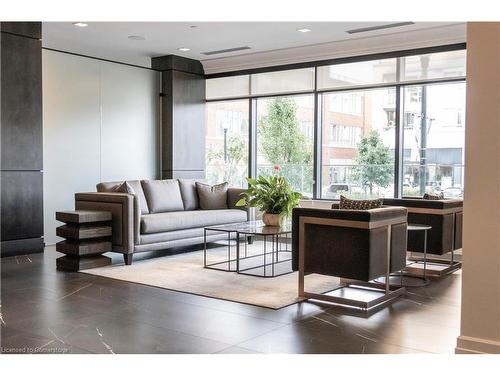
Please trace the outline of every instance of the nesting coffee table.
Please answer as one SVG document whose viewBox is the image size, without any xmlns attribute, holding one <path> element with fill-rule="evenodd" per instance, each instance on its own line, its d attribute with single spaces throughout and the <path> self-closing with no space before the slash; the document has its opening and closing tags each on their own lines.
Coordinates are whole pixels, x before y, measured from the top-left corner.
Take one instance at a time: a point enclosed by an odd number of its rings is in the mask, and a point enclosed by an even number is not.
<svg viewBox="0 0 500 375">
<path fill-rule="evenodd" d="M 291 223 L 287 222 L 279 227 L 267 226 L 261 221 L 248 221 L 248 222 L 224 225 L 211 226 L 204 228 L 204 268 L 213 269 L 260 277 L 274 277 L 293 272 L 292 269 L 292 254 L 290 242 L 291 238 Z M 214 262 L 209 261 L 211 249 L 207 249 L 207 233 L 212 231 L 217 232 L 222 232 L 227 234 L 226 242 L 227 251 L 223 256 L 219 253 L 219 258 Z M 248 237 L 260 237 L 263 239 L 261 249 L 254 245 L 251 250 L 248 247 Z"/>
</svg>

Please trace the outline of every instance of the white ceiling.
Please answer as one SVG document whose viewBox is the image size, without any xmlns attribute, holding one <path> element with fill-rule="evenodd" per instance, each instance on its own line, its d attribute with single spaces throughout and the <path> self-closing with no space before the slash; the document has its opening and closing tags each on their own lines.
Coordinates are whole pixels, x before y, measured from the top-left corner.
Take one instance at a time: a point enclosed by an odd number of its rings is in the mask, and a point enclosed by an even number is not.
<svg viewBox="0 0 500 375">
<path fill-rule="evenodd" d="M 43 22 L 43 46 L 49 48 L 148 67 L 151 57 L 172 54 L 204 61 L 247 54 L 320 44 L 324 43 L 386 35 L 398 35 L 413 31 L 434 28 L 438 29 L 454 23 L 436 22 L 418 22 L 413 25 L 355 34 L 345 33 L 350 29 L 386 24 L 392 22 L 191 22 L 88 22 L 89 27 L 81 28 L 73 26 L 72 22 Z M 232 48 L 248 45 L 252 50 L 247 50 L 210 56 L 204 56 L 202 52 Z M 138 41 L 127 39 L 131 35 L 143 36 L 146 40 Z M 307 33 L 300 33 L 295 30 L 304 27 L 312 30 Z M 191 48 L 189 52 L 182 52 L 177 49 L 183 47 Z"/>
</svg>

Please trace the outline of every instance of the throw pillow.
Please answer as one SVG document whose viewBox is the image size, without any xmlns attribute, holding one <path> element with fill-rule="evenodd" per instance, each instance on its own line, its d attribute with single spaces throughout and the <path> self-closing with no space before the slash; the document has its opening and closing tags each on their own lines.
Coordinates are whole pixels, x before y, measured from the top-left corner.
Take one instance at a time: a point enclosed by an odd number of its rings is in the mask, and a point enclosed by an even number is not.
<svg viewBox="0 0 500 375">
<path fill-rule="evenodd" d="M 130 184 L 126 181 L 124 182 L 116 187 L 115 186 L 114 192 L 125 193 L 135 195 L 135 191 Z"/>
<path fill-rule="evenodd" d="M 196 186 L 198 194 L 200 208 L 205 210 L 224 209 L 228 209 L 227 202 L 227 198 L 228 182 L 212 186 L 198 182 L 196 182 Z"/>
<path fill-rule="evenodd" d="M 145 180 L 141 181 L 142 188 L 143 188 L 150 212 L 151 213 L 156 213 L 180 211 L 184 211 L 184 206 L 178 180 L 176 179 L 166 179 L 164 180 Z"/>
<path fill-rule="evenodd" d="M 341 195 L 340 200 L 339 209 L 356 210 L 366 210 L 378 208 L 382 207 L 383 200 L 381 199 L 361 200 L 357 200 L 349 199 Z"/>
<path fill-rule="evenodd" d="M 440 200 L 444 199 L 444 193 L 442 192 L 433 194 L 429 193 L 425 193 L 423 196 L 423 199 L 426 200 Z"/>
</svg>

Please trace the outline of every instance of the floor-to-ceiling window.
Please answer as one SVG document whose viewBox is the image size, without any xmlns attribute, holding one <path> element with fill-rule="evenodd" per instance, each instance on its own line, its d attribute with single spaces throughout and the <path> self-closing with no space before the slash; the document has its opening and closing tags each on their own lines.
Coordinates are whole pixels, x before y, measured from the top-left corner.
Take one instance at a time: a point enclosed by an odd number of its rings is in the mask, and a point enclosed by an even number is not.
<svg viewBox="0 0 500 375">
<path fill-rule="evenodd" d="M 279 70 L 275 68 L 242 74 L 232 73 L 207 79 L 207 179 L 213 183 L 228 181 L 234 186 L 246 186 L 245 176 L 280 174 L 286 177 L 295 189 L 308 197 L 323 199 L 338 199 L 341 194 L 355 198 L 414 196 L 421 196 L 426 192 L 443 192 L 446 197 L 463 196 L 463 164 L 465 117 L 465 51 L 462 46 L 427 50 L 425 54 L 400 53 L 378 55 L 376 59 L 354 58 L 347 61 L 332 60 L 331 65 L 320 63 L 295 69 Z"/>
<path fill-rule="evenodd" d="M 396 104 L 396 89 L 392 87 L 378 87 L 397 82 L 398 62 L 396 58 L 390 58 L 318 67 L 318 89 L 323 90 L 333 90 L 321 93 L 321 175 L 321 197 L 327 199 L 337 199 L 342 195 L 354 198 L 393 197 L 394 193 Z M 359 86 L 372 86 L 375 88 L 358 90 Z"/>
<path fill-rule="evenodd" d="M 404 114 L 403 118 L 404 128 L 403 171 L 402 179 L 403 196 L 421 196 L 425 193 L 434 193 L 443 192 L 446 197 L 461 197 L 463 193 L 463 173 L 465 126 L 465 82 L 424 85 L 409 86 L 404 89 Z"/>
<path fill-rule="evenodd" d="M 248 175 L 248 161 L 249 109 L 248 100 L 238 100 L 236 101 L 224 101 L 207 103 L 206 112 L 206 178 L 208 182 L 215 184 L 224 181 L 229 182 L 230 186 L 239 187 L 243 187 L 247 184 L 245 179 Z"/>
<path fill-rule="evenodd" d="M 338 199 L 341 194 L 351 197 L 359 198 L 378 197 L 394 197 L 395 131 L 394 113 L 395 109 L 395 88 L 390 88 L 329 93 L 322 95 L 322 116 L 321 180 L 322 184 L 321 197 L 327 199 Z"/>
<path fill-rule="evenodd" d="M 258 99 L 256 104 L 257 108 L 257 175 L 268 176 L 274 174 L 279 174 L 285 176 L 295 190 L 309 197 L 313 197 L 313 181 L 314 105 L 313 95 L 284 96 Z"/>
</svg>

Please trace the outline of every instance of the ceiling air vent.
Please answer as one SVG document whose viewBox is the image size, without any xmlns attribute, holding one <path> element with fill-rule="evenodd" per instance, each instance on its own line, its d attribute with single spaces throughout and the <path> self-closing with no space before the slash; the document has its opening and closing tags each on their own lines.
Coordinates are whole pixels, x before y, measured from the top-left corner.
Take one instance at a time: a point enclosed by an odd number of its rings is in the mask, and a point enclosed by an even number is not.
<svg viewBox="0 0 500 375">
<path fill-rule="evenodd" d="M 207 55 L 213 55 L 225 53 L 234 52 L 238 51 L 251 49 L 251 47 L 245 46 L 241 46 L 243 47 L 238 47 L 220 50 L 204 52 L 202 52 L 202 54 Z"/>
<path fill-rule="evenodd" d="M 415 23 L 410 21 L 408 22 L 404 22 L 394 23 L 376 26 L 347 30 L 346 32 L 350 34 L 360 33 L 367 32 L 384 29 L 399 27 L 404 26 L 412 25 Z"/>
</svg>

